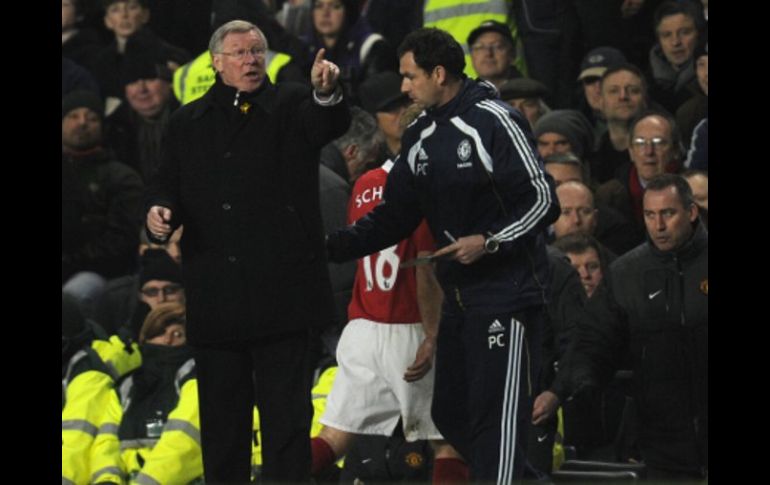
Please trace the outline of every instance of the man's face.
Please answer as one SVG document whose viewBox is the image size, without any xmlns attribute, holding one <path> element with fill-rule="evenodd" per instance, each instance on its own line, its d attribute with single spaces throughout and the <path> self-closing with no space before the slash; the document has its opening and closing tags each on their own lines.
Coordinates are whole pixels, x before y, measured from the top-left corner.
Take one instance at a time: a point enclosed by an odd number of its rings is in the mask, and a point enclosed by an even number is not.
<svg viewBox="0 0 770 485">
<path fill-rule="evenodd" d="M 146 343 L 169 346 L 183 346 L 186 342 L 186 329 L 184 325 L 176 323 L 167 326 L 162 334 L 146 340 Z"/>
<path fill-rule="evenodd" d="M 645 107 L 645 102 L 642 81 L 638 76 L 629 71 L 618 71 L 606 77 L 601 87 L 601 101 L 602 111 L 605 117 L 609 121 L 628 121 L 642 111 Z"/>
<path fill-rule="evenodd" d="M 657 29 L 658 39 L 665 57 L 672 66 L 680 66 L 689 60 L 693 53 L 697 40 L 697 32 L 694 20 L 690 17 L 681 13 L 664 17 L 661 21 Z"/>
<path fill-rule="evenodd" d="M 590 107 L 595 111 L 601 111 L 602 107 L 601 102 L 601 78 L 597 77 L 591 77 L 589 78 L 585 78 L 582 82 L 585 97 Z"/>
<path fill-rule="evenodd" d="M 140 300 L 148 304 L 154 310 L 160 303 L 173 302 L 185 303 L 185 296 L 183 287 L 177 283 L 161 280 L 149 280 L 141 287 L 139 296 Z"/>
<path fill-rule="evenodd" d="M 544 158 L 553 154 L 559 154 L 568 152 L 572 150 L 571 144 L 566 137 L 558 133 L 552 132 L 547 132 L 540 135 L 537 139 L 537 146 L 539 154 Z"/>
<path fill-rule="evenodd" d="M 149 10 L 143 8 L 137 0 L 126 0 L 112 3 L 106 10 L 104 20 L 106 27 L 114 32 L 116 36 L 123 38 L 128 38 L 142 27 L 149 19 Z"/>
<path fill-rule="evenodd" d="M 400 58 L 400 65 L 399 72 L 403 77 L 401 91 L 409 96 L 412 101 L 419 104 L 425 108 L 431 108 L 437 105 L 441 99 L 441 88 L 435 68 L 431 73 L 430 73 L 418 66 L 415 61 L 413 52 L 409 51 Z"/>
<path fill-rule="evenodd" d="M 708 55 L 701 55 L 696 61 L 696 73 L 699 85 L 703 92 L 708 96 Z"/>
<path fill-rule="evenodd" d="M 256 31 L 252 30 L 247 32 L 227 34 L 222 43 L 222 52 L 212 55 L 212 63 L 226 85 L 236 88 L 241 91 L 250 92 L 255 90 L 263 83 L 265 76 L 265 60 L 266 46 L 261 36 Z"/>
<path fill-rule="evenodd" d="M 654 114 L 643 119 L 636 124 L 632 133 L 629 148 L 629 155 L 641 179 L 645 181 L 651 180 L 654 176 L 664 173 L 665 169 L 674 159 L 677 154 L 676 148 L 672 145 L 671 128 L 667 120 Z"/>
<path fill-rule="evenodd" d="M 603 273 L 601 267 L 600 260 L 597 251 L 592 247 L 581 253 L 568 252 L 567 255 L 570 260 L 571 264 L 579 274 L 583 288 L 584 288 L 589 299 L 593 294 L 603 278 Z"/>
<path fill-rule="evenodd" d="M 101 119 L 98 114 L 86 107 L 82 107 L 71 110 L 67 113 L 62 120 L 62 145 L 67 148 L 77 151 L 83 151 L 97 146 L 101 143 L 102 133 Z"/>
<path fill-rule="evenodd" d="M 542 114 L 540 108 L 539 98 L 514 98 L 507 101 L 507 103 L 520 111 L 530 123 L 530 126 L 534 126 L 541 116 Z"/>
<path fill-rule="evenodd" d="M 708 210 L 708 178 L 700 174 L 696 174 L 685 177 L 692 190 L 693 194 L 693 199 L 698 206 Z"/>
<path fill-rule="evenodd" d="M 342 30 L 345 18 L 345 8 L 340 0 L 316 0 L 313 9 L 313 21 L 315 28 L 320 35 L 325 36 L 339 36 Z"/>
<path fill-rule="evenodd" d="M 161 112 L 169 98 L 171 94 L 171 85 L 167 80 L 157 79 L 140 79 L 125 86 L 125 92 L 126 98 L 131 107 L 141 116 L 145 118 L 153 118 Z"/>
<path fill-rule="evenodd" d="M 582 232 L 588 234 L 593 234 L 597 224 L 596 210 L 594 206 L 592 197 L 589 191 L 584 187 L 573 184 L 563 184 L 558 187 L 556 191 L 561 209 L 561 213 L 558 219 L 553 224 L 555 235 L 558 238 L 571 233 Z"/>
<path fill-rule="evenodd" d="M 62 0 L 62 30 L 63 32 L 75 26 L 76 21 L 76 10 L 74 0 Z"/>
<path fill-rule="evenodd" d="M 659 191 L 646 190 L 643 200 L 643 212 L 646 228 L 652 242 L 660 251 L 667 252 L 677 250 L 687 242 L 691 236 L 693 231 L 692 224 L 698 216 L 697 206 L 693 204 L 688 208 L 683 207 L 675 187 L 671 186 Z"/>
<path fill-rule="evenodd" d="M 583 175 L 581 169 L 577 164 L 567 163 L 561 163 L 551 162 L 546 164 L 545 165 L 545 171 L 551 175 L 554 179 L 555 184 L 557 187 L 566 182 L 573 181 L 583 182 Z"/>
<path fill-rule="evenodd" d="M 482 79 L 493 79 L 503 76 L 513 60 L 513 49 L 505 38 L 499 32 L 486 32 L 478 36 L 478 37 L 470 48 L 473 67 Z"/>
</svg>

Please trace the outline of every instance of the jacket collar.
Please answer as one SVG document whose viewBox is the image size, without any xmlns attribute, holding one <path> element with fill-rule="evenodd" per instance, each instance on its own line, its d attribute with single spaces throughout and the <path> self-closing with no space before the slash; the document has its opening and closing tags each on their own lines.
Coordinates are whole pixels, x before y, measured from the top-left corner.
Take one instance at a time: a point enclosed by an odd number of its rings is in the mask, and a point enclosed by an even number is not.
<svg viewBox="0 0 770 485">
<path fill-rule="evenodd" d="M 694 259 L 708 246 L 708 232 L 698 217 L 693 224 L 694 230 L 692 235 L 688 241 L 681 247 L 672 251 L 663 252 L 658 249 L 647 234 L 647 242 L 651 250 L 652 254 L 664 260 L 677 259 L 681 261 L 685 261 Z"/>
<path fill-rule="evenodd" d="M 197 119 L 204 115 L 207 111 L 217 105 L 234 109 L 237 107 L 233 104 L 238 93 L 238 105 L 248 102 L 259 107 L 269 115 L 276 109 L 276 96 L 273 95 L 276 88 L 266 75 L 262 84 L 254 91 L 249 93 L 245 92 L 240 92 L 235 88 L 224 84 L 218 72 L 215 76 L 215 82 L 207 92 L 200 98 L 200 102 L 195 104 L 192 118 Z"/>
</svg>

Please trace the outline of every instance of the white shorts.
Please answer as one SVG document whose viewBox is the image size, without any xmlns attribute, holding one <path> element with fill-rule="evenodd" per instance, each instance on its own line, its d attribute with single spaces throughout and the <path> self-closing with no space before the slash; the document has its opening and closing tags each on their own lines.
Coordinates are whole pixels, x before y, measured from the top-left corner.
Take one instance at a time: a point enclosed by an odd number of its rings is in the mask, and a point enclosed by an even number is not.
<svg viewBox="0 0 770 485">
<path fill-rule="evenodd" d="M 402 378 L 408 367 L 414 362 L 416 353 L 425 335 L 421 324 L 385 324 L 363 319 L 354 319 L 347 324 L 342 333 L 337 349 L 338 372 L 326 403 L 326 408 L 320 423 L 350 433 L 391 436 L 401 416 L 403 419 L 403 431 L 408 442 L 423 439 L 442 439 L 430 416 L 433 392 L 434 372 L 433 368 L 420 380 L 410 383 Z"/>
</svg>

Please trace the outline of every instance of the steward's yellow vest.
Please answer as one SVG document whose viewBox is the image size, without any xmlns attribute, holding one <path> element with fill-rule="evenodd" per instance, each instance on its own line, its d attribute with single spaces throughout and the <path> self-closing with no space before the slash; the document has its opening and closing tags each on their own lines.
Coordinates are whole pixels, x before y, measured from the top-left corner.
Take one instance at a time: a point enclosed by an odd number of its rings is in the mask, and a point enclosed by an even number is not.
<svg viewBox="0 0 770 485">
<path fill-rule="evenodd" d="M 512 13 L 509 20 L 510 0 L 426 0 L 424 8 L 424 27 L 433 27 L 441 29 L 451 34 L 456 41 L 462 46 L 465 53 L 465 74 L 475 79 L 478 75 L 473 67 L 467 42 L 469 34 L 484 21 L 493 20 L 511 26 L 511 34 L 518 45 L 517 32 Z M 527 74 L 523 56 L 518 56 L 513 64 L 517 67 L 522 74 Z M 521 52 L 518 46 L 516 51 Z"/>
</svg>

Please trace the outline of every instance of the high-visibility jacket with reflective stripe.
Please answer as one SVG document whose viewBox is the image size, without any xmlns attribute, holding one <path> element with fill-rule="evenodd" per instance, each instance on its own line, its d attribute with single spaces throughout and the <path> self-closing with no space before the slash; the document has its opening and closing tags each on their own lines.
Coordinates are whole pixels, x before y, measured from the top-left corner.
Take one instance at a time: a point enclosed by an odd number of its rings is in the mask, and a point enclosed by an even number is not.
<svg viewBox="0 0 770 485">
<path fill-rule="evenodd" d="M 111 480 L 120 483 L 120 476 L 115 457 L 118 451 L 117 428 L 122 412 L 114 384 L 115 380 L 141 365 L 141 356 L 135 343 L 130 348 L 116 336 L 112 336 L 109 341 L 95 340 L 91 347 L 73 355 L 65 381 L 65 404 L 62 411 L 62 483 L 87 484 L 99 479 L 103 481 Z"/>
<path fill-rule="evenodd" d="M 197 58 L 175 70 L 173 77 L 173 90 L 176 97 L 183 105 L 202 97 L 208 90 L 215 80 L 215 72 L 212 66 L 210 52 L 208 50 L 200 54 Z M 271 82 L 275 84 L 281 68 L 291 61 L 292 57 L 284 53 L 268 50 L 266 58 L 266 73 Z"/>
<path fill-rule="evenodd" d="M 464 71 L 470 78 L 476 78 L 478 74 L 473 67 L 467 42 L 469 34 L 484 21 L 493 20 L 511 26 L 511 32 L 515 42 L 518 38 L 512 13 L 509 20 L 510 0 L 426 0 L 424 7 L 424 26 L 437 28 L 447 31 L 464 48 L 466 65 Z M 526 73 L 523 57 L 519 55 L 513 63 L 522 73 Z"/>
<path fill-rule="evenodd" d="M 157 440 L 134 440 L 121 442 L 121 463 L 124 474 L 131 477 L 131 484 L 143 485 L 156 484 L 186 484 L 203 476 L 203 469 L 200 440 L 200 428 L 197 379 L 191 378 L 181 385 L 178 405 L 169 414 L 161 435 Z"/>
</svg>

